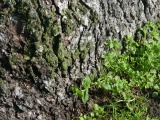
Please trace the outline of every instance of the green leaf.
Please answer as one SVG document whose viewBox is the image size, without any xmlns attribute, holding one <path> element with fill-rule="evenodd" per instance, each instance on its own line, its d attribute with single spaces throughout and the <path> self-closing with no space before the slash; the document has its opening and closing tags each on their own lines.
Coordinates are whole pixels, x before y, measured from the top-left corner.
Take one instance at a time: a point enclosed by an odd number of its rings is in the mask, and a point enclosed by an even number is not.
<svg viewBox="0 0 160 120">
<path fill-rule="evenodd" d="M 82 80 L 82 85 L 84 89 L 88 89 L 90 87 L 91 81 L 90 77 L 88 76 L 87 75 L 83 81 Z"/>
<path fill-rule="evenodd" d="M 153 92 L 152 95 L 153 99 L 154 98 L 158 97 L 158 92 Z"/>
<path fill-rule="evenodd" d="M 31 58 L 29 56 L 24 54 L 24 58 L 25 60 L 29 60 Z"/>
<path fill-rule="evenodd" d="M 134 111 L 133 110 L 132 106 L 128 103 L 126 103 L 127 107 L 130 111 Z"/>
<path fill-rule="evenodd" d="M 105 90 L 111 90 L 111 86 L 108 82 L 106 83 L 105 83 L 102 85 Z"/>
<path fill-rule="evenodd" d="M 130 94 L 129 94 L 125 92 L 122 93 L 124 100 L 128 100 L 126 101 L 130 100 Z"/>
<path fill-rule="evenodd" d="M 160 87 L 157 83 L 154 87 L 155 90 L 160 90 Z"/>
<path fill-rule="evenodd" d="M 114 47 L 113 42 L 111 42 L 109 46 L 111 49 Z"/>
<path fill-rule="evenodd" d="M 94 117 L 95 116 L 93 112 L 91 112 L 90 115 L 92 117 Z"/>
<path fill-rule="evenodd" d="M 150 72 L 151 73 L 155 74 L 156 72 L 156 70 L 155 69 L 151 69 Z"/>
<path fill-rule="evenodd" d="M 81 98 L 82 98 L 83 94 L 82 96 L 82 91 L 77 88 L 79 87 L 73 86 L 72 89 L 73 92 Z"/>
<path fill-rule="evenodd" d="M 88 92 L 88 90 L 84 90 L 82 93 L 82 100 L 85 105 L 86 103 L 87 102 L 89 97 Z"/>
</svg>

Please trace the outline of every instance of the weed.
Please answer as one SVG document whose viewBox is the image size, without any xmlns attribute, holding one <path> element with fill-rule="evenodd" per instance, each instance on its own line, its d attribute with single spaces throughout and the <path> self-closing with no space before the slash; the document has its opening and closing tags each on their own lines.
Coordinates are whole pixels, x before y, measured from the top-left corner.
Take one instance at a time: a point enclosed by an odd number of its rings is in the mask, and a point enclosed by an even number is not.
<svg viewBox="0 0 160 120">
<path fill-rule="evenodd" d="M 77 88 L 79 87 L 74 86 L 72 87 L 72 91 L 81 98 L 84 104 L 88 101 L 89 95 L 88 96 L 88 91 L 90 87 L 91 81 L 88 75 L 82 82 L 82 89 L 81 90 Z"/>
<path fill-rule="evenodd" d="M 142 91 L 144 90 L 153 95 L 150 95 L 154 98 L 158 97 L 160 93 L 160 73 L 159 75 L 160 67 L 160 31 L 157 25 L 151 22 L 147 22 L 144 27 L 138 29 L 134 38 L 128 35 L 125 36 L 123 40 L 123 46 L 117 39 L 106 41 L 105 44 L 108 50 L 102 57 L 104 61 L 104 65 L 107 72 L 103 74 L 101 74 L 99 78 L 93 81 L 92 82 L 88 76 L 82 81 L 82 90 L 74 86 L 72 90 L 81 98 L 84 103 L 88 102 L 89 97 L 88 90 L 92 87 L 96 88 L 101 89 L 106 93 L 111 93 L 112 97 L 110 98 L 104 95 L 104 98 L 109 99 L 109 104 L 104 104 L 101 106 L 96 103 L 95 104 L 92 111 L 89 115 L 81 115 L 79 120 L 100 119 L 117 119 L 121 120 L 126 119 L 131 119 L 135 120 L 140 119 L 149 119 L 149 116 L 147 114 L 147 108 L 148 106 L 147 97 Z"/>
</svg>

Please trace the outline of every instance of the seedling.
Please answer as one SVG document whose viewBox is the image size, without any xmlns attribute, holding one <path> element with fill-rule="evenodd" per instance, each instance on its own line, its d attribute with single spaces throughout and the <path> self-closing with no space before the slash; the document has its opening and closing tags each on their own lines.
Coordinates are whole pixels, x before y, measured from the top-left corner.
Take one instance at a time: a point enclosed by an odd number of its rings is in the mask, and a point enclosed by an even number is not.
<svg viewBox="0 0 160 120">
<path fill-rule="evenodd" d="M 86 104 L 86 102 L 87 102 L 89 98 L 88 91 L 90 87 L 91 83 L 91 81 L 88 75 L 82 82 L 82 89 L 80 90 L 77 86 L 73 86 L 72 89 L 73 92 L 81 98 L 84 104 Z"/>
</svg>

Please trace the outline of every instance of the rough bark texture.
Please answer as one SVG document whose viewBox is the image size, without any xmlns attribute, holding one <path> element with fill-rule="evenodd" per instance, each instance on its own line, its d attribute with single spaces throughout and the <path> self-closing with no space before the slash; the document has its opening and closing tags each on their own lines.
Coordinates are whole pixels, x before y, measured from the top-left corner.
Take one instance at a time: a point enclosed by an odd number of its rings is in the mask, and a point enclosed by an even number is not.
<svg viewBox="0 0 160 120">
<path fill-rule="evenodd" d="M 94 77 L 98 74 L 101 68 L 100 66 L 99 59 L 104 50 L 104 41 L 113 38 L 122 39 L 124 35 L 129 34 L 134 35 L 137 26 L 141 26 L 144 22 L 157 20 L 160 15 L 160 0 L 95 0 L 21 0 L 3 0 L 0 4 L 0 71 L 1 87 L 0 119 L 6 120 L 23 119 L 35 119 L 44 120 L 52 119 L 61 120 L 70 119 L 80 113 L 80 108 L 83 107 L 77 99 L 74 99 L 70 90 L 70 86 L 73 85 L 74 81 L 81 80 L 87 73 Z"/>
</svg>

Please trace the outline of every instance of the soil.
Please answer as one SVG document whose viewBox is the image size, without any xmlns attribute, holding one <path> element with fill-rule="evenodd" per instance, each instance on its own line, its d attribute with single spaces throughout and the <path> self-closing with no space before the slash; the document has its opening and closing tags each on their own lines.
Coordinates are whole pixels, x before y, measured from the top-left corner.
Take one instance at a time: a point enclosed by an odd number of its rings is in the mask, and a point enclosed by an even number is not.
<svg viewBox="0 0 160 120">
<path fill-rule="evenodd" d="M 149 114 L 151 118 L 153 118 L 157 117 L 159 120 L 160 116 L 160 97 L 159 97 L 155 99 L 153 99 L 151 98 L 149 102 L 149 106 L 148 113 Z"/>
</svg>

